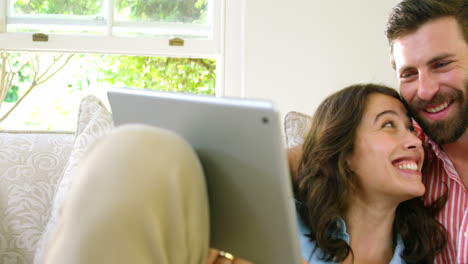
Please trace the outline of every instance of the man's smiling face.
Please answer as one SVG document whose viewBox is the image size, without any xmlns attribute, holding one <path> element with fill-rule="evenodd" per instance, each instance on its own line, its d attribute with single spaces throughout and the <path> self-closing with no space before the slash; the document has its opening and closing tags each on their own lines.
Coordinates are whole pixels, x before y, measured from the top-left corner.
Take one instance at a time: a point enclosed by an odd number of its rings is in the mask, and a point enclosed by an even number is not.
<svg viewBox="0 0 468 264">
<path fill-rule="evenodd" d="M 400 91 L 403 98 L 426 133 L 434 140 L 440 144 L 454 142 L 466 132 L 468 121 L 468 46 L 465 40 L 459 25 L 454 18 L 444 17 L 427 23 L 423 25 L 416 31 L 397 38 L 393 43 L 393 58 L 397 75 L 400 85 Z"/>
</svg>

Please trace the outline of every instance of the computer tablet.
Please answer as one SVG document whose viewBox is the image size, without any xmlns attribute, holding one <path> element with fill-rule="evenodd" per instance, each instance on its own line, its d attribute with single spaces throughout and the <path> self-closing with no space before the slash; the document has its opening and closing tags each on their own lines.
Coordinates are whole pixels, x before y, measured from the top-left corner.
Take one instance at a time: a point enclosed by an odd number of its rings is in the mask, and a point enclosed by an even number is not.
<svg viewBox="0 0 468 264">
<path fill-rule="evenodd" d="M 301 263 L 295 207 L 288 167 L 286 150 L 279 120 L 279 115 L 270 101 L 218 97 L 122 88 L 113 88 L 108 93 L 114 121 L 117 126 L 128 123 L 142 123 L 171 130 L 183 137 L 193 146 L 201 161 L 206 176 L 210 211 L 210 246 L 227 251 L 259 264 L 280 264 Z"/>
</svg>

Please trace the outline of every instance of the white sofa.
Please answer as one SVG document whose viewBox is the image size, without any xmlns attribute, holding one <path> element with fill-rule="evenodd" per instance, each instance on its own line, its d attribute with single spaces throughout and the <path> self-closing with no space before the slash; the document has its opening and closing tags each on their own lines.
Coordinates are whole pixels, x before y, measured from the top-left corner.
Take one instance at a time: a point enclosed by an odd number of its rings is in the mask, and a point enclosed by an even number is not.
<svg viewBox="0 0 468 264">
<path fill-rule="evenodd" d="M 54 229 L 57 215 L 65 194 L 73 180 L 72 175 L 80 160 L 94 143 L 111 130 L 113 126 L 110 113 L 97 98 L 91 96 L 84 98 L 80 106 L 77 129 L 76 133 L 70 132 L 26 131 L 0 131 L 0 263 L 5 264 L 41 263 L 45 242 Z M 290 147 L 302 143 L 302 136 L 309 122 L 308 116 L 296 112 L 292 112 L 286 115 L 284 126 L 287 146 Z"/>
<path fill-rule="evenodd" d="M 35 250 L 45 228 L 49 218 L 56 187 L 62 176 L 73 146 L 74 138 L 74 133 L 0 131 L 0 218 L 2 225 L 0 225 L 0 263 L 32 263 Z"/>
</svg>

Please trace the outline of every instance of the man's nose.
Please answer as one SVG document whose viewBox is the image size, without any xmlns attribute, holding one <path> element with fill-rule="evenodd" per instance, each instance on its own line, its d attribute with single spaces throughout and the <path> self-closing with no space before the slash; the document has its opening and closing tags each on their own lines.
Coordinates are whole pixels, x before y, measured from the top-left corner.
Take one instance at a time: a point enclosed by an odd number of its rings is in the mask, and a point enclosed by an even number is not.
<svg viewBox="0 0 468 264">
<path fill-rule="evenodd" d="M 425 101 L 429 101 L 438 93 L 439 89 L 439 85 L 437 81 L 431 73 L 420 73 L 419 76 L 418 85 L 418 89 L 417 94 L 420 99 Z"/>
</svg>

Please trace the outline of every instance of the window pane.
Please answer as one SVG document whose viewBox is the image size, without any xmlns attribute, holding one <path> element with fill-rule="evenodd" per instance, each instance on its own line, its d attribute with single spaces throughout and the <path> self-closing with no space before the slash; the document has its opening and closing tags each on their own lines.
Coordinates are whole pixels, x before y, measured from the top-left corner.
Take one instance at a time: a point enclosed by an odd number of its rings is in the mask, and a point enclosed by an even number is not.
<svg viewBox="0 0 468 264">
<path fill-rule="evenodd" d="M 106 22 L 104 14 L 105 0 L 50 0 L 46 1 L 42 0 L 8 0 L 9 14 L 7 18 L 7 32 L 30 32 L 53 33 L 71 33 L 94 34 L 104 34 L 106 29 Z"/>
<path fill-rule="evenodd" d="M 7 119 L 0 122 L 0 129 L 35 129 L 74 130 L 76 126 L 76 120 L 79 103 L 82 97 L 89 94 L 95 94 L 106 103 L 106 92 L 109 87 L 130 87 L 211 95 L 215 95 L 216 69 L 216 61 L 212 59 L 178 58 L 84 54 L 30 53 L 10 53 L 2 52 L 0 59 L 0 64 L 6 63 L 5 72 L 1 73 L 9 79 L 9 85 L 0 86 L 0 94 L 7 86 L 8 90 L 0 107 L 0 120 L 7 114 Z"/>
<path fill-rule="evenodd" d="M 102 8 L 104 5 L 104 0 L 46 0 L 48 1 L 40 0 L 8 0 L 10 7 L 10 11 L 12 16 L 23 14 L 46 14 L 69 15 L 85 16 L 92 15 L 102 15 Z"/>
<path fill-rule="evenodd" d="M 195 38 L 210 38 L 212 33 L 212 26 L 208 17 L 213 0 L 113 0 L 114 14 L 112 20 L 113 34 L 117 36 L 149 36 Z M 69 33 L 95 34 L 101 35 L 106 34 L 110 21 L 108 9 L 109 0 L 8 0 L 7 32 L 14 32 Z"/>
<path fill-rule="evenodd" d="M 210 2 L 209 0 L 118 0 L 115 2 L 114 21 L 114 34 L 120 36 L 128 36 L 137 35 L 141 36 L 150 35 L 154 35 L 168 37 L 195 38 L 206 38 L 210 36 L 212 29 L 207 20 L 208 9 Z"/>
<path fill-rule="evenodd" d="M 208 0 L 115 0 L 115 21 L 128 21 L 151 22 L 174 23 L 199 24 L 204 24 L 208 21 L 206 16 L 208 7 Z"/>
</svg>

